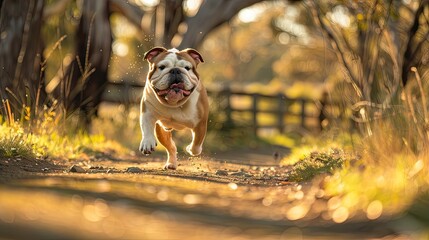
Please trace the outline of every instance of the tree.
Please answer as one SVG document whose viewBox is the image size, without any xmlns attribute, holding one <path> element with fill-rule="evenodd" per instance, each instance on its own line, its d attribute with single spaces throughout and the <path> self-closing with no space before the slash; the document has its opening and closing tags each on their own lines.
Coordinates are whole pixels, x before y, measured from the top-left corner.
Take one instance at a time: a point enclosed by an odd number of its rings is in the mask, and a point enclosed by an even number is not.
<svg viewBox="0 0 429 240">
<path fill-rule="evenodd" d="M 413 10 L 411 4 L 400 1 L 371 1 L 356 3 L 350 3 L 338 1 L 328 1 L 324 3 L 314 0 L 308 2 L 314 19 L 329 42 L 344 70 L 345 78 L 352 86 L 357 98 L 352 104 L 352 108 L 355 112 L 355 120 L 365 123 L 365 131 L 371 136 L 370 120 L 378 117 L 391 110 L 392 106 L 400 101 L 399 97 L 402 89 L 409 81 L 411 67 L 421 65 L 424 61 L 425 54 L 422 50 L 429 35 L 429 25 L 424 13 L 428 5 L 426 0 L 421 1 L 417 9 Z M 341 23 L 341 17 L 335 18 L 335 14 L 343 14 L 343 18 L 349 19 L 349 24 Z"/>
<path fill-rule="evenodd" d="M 160 4 L 155 7 L 155 10 L 149 13 L 144 11 L 133 4 L 125 2 L 121 0 L 110 0 L 111 9 L 123 14 L 129 21 L 143 31 L 143 34 L 148 34 L 151 32 L 156 34 L 154 44 L 162 45 L 166 47 L 174 46 L 173 39 L 175 35 L 180 35 L 179 28 L 180 24 L 185 24 L 187 29 L 176 47 L 181 48 L 189 47 L 198 48 L 207 35 L 211 33 L 213 30 L 232 19 L 240 10 L 256 3 L 266 1 L 264 0 L 241 0 L 237 1 L 225 0 L 207 0 L 203 1 L 197 12 L 194 16 L 187 16 L 183 7 L 185 0 L 161 0 Z M 153 14 L 151 28 L 149 29 L 142 26 L 142 18 L 147 14 Z"/>
<path fill-rule="evenodd" d="M 43 89 L 43 75 L 41 74 L 42 52 L 42 43 L 40 35 L 44 5 L 44 0 L 4 0 L 1 5 L 0 28 L 0 96 L 3 102 L 1 110 L 3 116 L 18 118 L 28 118 L 38 113 L 38 108 L 43 104 L 45 96 Z"/>
<path fill-rule="evenodd" d="M 112 38 L 109 17 L 108 1 L 98 1 L 86 0 L 83 4 L 82 15 L 76 35 L 76 54 L 75 59 L 68 67 L 61 82 L 58 86 L 56 93 L 57 96 L 62 102 L 67 115 L 71 114 L 78 110 L 79 114 L 80 124 L 83 129 L 87 129 L 90 123 L 92 117 L 97 115 L 98 104 L 99 105 L 108 80 L 107 74 L 111 51 Z"/>
</svg>

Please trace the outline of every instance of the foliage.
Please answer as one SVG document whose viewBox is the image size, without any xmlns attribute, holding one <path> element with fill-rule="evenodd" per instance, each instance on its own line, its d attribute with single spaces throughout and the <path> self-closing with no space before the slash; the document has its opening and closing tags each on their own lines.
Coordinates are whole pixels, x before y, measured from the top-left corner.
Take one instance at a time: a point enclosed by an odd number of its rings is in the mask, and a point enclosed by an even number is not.
<svg viewBox="0 0 429 240">
<path fill-rule="evenodd" d="M 24 132 L 23 128 L 16 124 L 14 124 L 11 126 L 3 123 L 0 127 L 0 136 L 1 134 L 0 143 L 0 158 L 21 157 L 31 158 L 40 157 L 44 156 L 46 152 L 44 147 L 38 140 L 34 135 L 30 134 Z"/>
<path fill-rule="evenodd" d="M 62 124 L 56 125 L 53 117 L 42 120 L 38 120 L 36 125 L 29 125 L 22 122 L 13 122 L 9 123 L 4 121 L 0 121 L 0 158 L 4 158 L 23 157 L 31 159 L 36 158 L 52 158 L 73 159 L 86 156 L 88 154 L 93 155 L 94 153 L 101 152 L 107 153 L 111 151 L 120 152 L 126 151 L 121 145 L 114 141 L 106 140 L 103 135 L 89 135 L 88 133 L 67 131 Z"/>
<path fill-rule="evenodd" d="M 328 173 L 332 174 L 336 170 L 342 167 L 347 158 L 344 153 L 341 149 L 330 149 L 329 151 L 323 152 L 314 151 L 309 155 L 300 160 L 292 166 L 289 177 L 291 181 L 308 181 L 316 176 L 321 174 Z"/>
<path fill-rule="evenodd" d="M 323 178 L 323 184 L 326 196 L 334 199 L 338 204 L 337 208 L 345 208 L 350 215 L 358 213 L 364 213 L 368 219 L 373 219 L 406 211 L 406 209 L 427 192 L 428 186 L 428 171 L 426 166 L 428 165 L 427 155 L 415 156 L 408 154 L 404 151 L 400 152 L 392 148 L 388 148 L 389 152 L 386 152 L 386 147 L 381 147 L 370 153 L 364 150 L 362 158 L 358 161 L 352 162 L 330 176 Z M 377 145 L 382 146 L 379 142 Z"/>
<path fill-rule="evenodd" d="M 387 117 L 396 111 L 395 107 L 402 104 L 400 99 L 404 86 L 414 79 L 414 72 L 426 72 L 426 54 L 424 50 L 427 46 L 427 42 L 423 36 L 427 36 L 429 30 L 427 21 L 422 21 L 427 4 L 425 1 L 370 1 L 364 2 L 330 1 L 309 1 L 308 5 L 312 12 L 314 21 L 326 38 L 336 56 L 346 81 L 352 94 L 343 100 L 353 112 L 351 117 L 360 124 L 362 132 L 370 136 L 377 125 L 371 125 L 381 117 Z"/>
</svg>

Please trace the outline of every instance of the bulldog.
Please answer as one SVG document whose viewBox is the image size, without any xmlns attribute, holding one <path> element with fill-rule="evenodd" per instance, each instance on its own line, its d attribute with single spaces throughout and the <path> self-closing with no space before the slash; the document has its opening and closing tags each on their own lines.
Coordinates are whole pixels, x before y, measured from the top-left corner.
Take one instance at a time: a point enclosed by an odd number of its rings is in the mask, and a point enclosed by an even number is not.
<svg viewBox="0 0 429 240">
<path fill-rule="evenodd" d="M 142 138 L 139 149 L 142 153 L 147 155 L 153 152 L 157 145 L 157 141 L 166 148 L 168 157 L 164 169 L 177 169 L 177 149 L 175 143 L 172 138 L 172 130 L 190 129 L 192 133 L 192 142 L 186 147 L 186 151 L 192 156 L 197 156 L 201 154 L 203 142 L 206 134 L 209 108 L 207 93 L 200 79 L 197 70 L 197 66 L 204 61 L 200 53 L 193 49 L 188 48 L 181 51 L 174 49 L 166 49 L 162 47 L 155 47 L 145 53 L 144 58 L 149 64 L 149 70 L 141 101 L 140 124 L 142 134 Z"/>
</svg>

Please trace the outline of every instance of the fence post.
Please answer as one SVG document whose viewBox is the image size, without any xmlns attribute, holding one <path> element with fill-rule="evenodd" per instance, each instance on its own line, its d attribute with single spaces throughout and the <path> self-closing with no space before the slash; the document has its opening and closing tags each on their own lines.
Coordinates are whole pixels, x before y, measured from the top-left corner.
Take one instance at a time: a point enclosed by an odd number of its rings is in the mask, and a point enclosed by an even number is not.
<svg viewBox="0 0 429 240">
<path fill-rule="evenodd" d="M 258 99 L 259 95 L 257 94 L 252 94 L 252 113 L 253 129 L 254 135 L 257 136 L 258 128 L 257 114 L 258 108 Z"/>
<path fill-rule="evenodd" d="M 277 118 L 278 130 L 280 134 L 284 132 L 284 114 L 285 112 L 284 107 L 285 95 L 281 93 L 279 93 L 278 96 L 278 113 Z"/>
<path fill-rule="evenodd" d="M 304 99 L 300 99 L 301 105 L 301 127 L 305 128 L 305 119 L 306 115 L 305 110 L 306 106 L 305 108 L 306 100 Z"/>
<path fill-rule="evenodd" d="M 224 96 L 226 101 L 225 104 L 226 104 L 224 110 L 225 108 L 226 121 L 226 125 L 228 128 L 232 128 L 234 125 L 232 118 L 232 114 L 231 97 L 231 91 L 229 87 L 225 87 L 222 91 L 222 92 Z"/>
</svg>

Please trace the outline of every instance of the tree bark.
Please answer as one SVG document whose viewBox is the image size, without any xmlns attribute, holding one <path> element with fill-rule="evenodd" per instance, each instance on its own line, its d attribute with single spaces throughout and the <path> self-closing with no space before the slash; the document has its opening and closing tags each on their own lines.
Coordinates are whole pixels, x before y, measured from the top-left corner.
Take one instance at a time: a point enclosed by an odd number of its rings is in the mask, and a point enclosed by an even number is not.
<svg viewBox="0 0 429 240">
<path fill-rule="evenodd" d="M 79 26 L 76 35 L 76 56 L 74 61 L 69 66 L 63 80 L 60 85 L 60 98 L 62 101 L 67 115 L 73 114 L 77 111 L 79 112 L 80 126 L 84 129 L 88 129 L 92 117 L 97 115 L 97 110 L 108 81 L 108 65 L 110 60 L 112 39 L 109 15 L 108 1 L 104 0 L 100 1 L 85 0 L 83 4 L 83 11 Z"/>
<path fill-rule="evenodd" d="M 1 35 L 0 40 L 0 97 L 9 103 L 15 119 L 25 116 L 30 117 L 36 113 L 38 108 L 43 102 L 44 98 L 43 83 L 40 66 L 42 54 L 40 30 L 42 25 L 42 17 L 44 5 L 44 0 L 4 0 L 1 8 L 0 23 L 0 31 Z M 11 117 L 6 111 L 2 107 L 2 114 Z M 24 111 L 24 107 L 30 107 L 30 111 Z"/>
<path fill-rule="evenodd" d="M 421 44 L 416 44 L 415 39 L 415 37 L 417 33 L 420 26 L 420 18 L 424 12 L 424 8 L 429 4 L 429 0 L 424 0 L 420 2 L 420 4 L 415 13 L 413 23 L 408 32 L 408 36 L 406 48 L 403 55 L 402 72 L 402 83 L 404 87 L 407 84 L 408 80 L 408 76 L 410 72 L 410 70 L 413 64 L 415 64 L 415 59 L 417 50 L 420 50 Z M 422 40 L 426 42 L 426 39 Z M 416 46 L 417 45 L 416 49 L 414 46 Z"/>
</svg>

